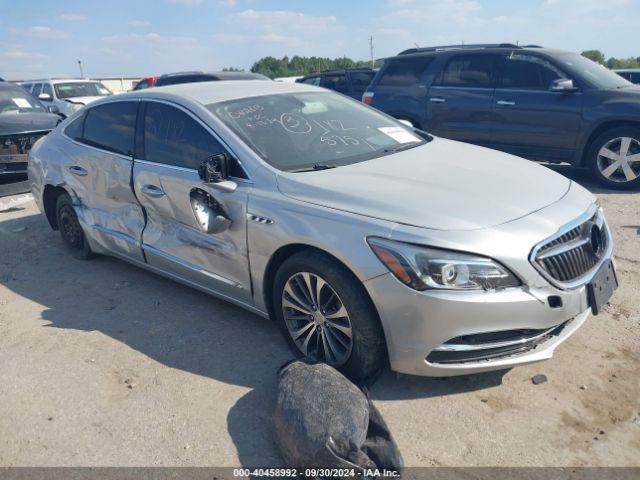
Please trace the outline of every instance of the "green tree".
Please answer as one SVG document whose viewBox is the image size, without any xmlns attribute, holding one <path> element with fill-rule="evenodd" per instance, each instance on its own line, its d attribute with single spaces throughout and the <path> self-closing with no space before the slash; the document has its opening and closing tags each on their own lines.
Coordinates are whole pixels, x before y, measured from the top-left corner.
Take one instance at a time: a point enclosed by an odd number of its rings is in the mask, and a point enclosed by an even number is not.
<svg viewBox="0 0 640 480">
<path fill-rule="evenodd" d="M 581 53 L 581 55 L 593 61 L 604 65 L 605 63 L 605 57 L 604 53 L 599 50 L 586 50 Z"/>
<path fill-rule="evenodd" d="M 366 61 L 355 61 L 347 57 L 335 58 L 333 59 L 325 57 L 302 57 L 297 55 L 292 57 L 285 56 L 279 60 L 270 56 L 262 58 L 255 62 L 251 68 L 252 72 L 263 74 L 271 78 L 294 76 L 301 76 L 328 69 L 341 68 L 368 67 L 370 63 Z"/>
</svg>

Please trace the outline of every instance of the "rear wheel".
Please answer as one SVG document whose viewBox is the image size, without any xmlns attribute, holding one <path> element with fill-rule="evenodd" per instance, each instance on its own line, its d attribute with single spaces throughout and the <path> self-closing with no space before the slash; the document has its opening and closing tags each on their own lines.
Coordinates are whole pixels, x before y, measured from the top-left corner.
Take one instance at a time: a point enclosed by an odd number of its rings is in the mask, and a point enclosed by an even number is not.
<svg viewBox="0 0 640 480">
<path fill-rule="evenodd" d="M 386 360 L 386 351 L 383 333 L 376 312 L 363 287 L 352 274 L 332 258 L 316 252 L 304 252 L 292 256 L 280 267 L 275 278 L 273 293 L 273 302 L 277 319 L 281 325 L 290 344 L 297 356 L 329 364 L 340 370 L 352 379 L 371 379 L 382 367 Z"/>
<path fill-rule="evenodd" d="M 623 127 L 610 130 L 599 136 L 593 143 L 588 156 L 588 165 L 596 179 L 604 186 L 616 189 L 630 189 L 640 185 L 640 129 L 633 127 Z"/>
<path fill-rule="evenodd" d="M 73 206 L 71 198 L 68 194 L 62 194 L 57 198 L 56 209 L 57 223 L 63 242 L 76 259 L 86 260 L 92 258 L 94 255 L 89 246 Z"/>
</svg>

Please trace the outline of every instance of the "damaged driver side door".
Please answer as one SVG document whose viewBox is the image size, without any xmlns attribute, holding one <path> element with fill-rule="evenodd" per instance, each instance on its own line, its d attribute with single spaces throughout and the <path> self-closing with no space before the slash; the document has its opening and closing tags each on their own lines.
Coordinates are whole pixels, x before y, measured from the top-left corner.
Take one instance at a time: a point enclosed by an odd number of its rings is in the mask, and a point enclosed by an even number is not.
<svg viewBox="0 0 640 480">
<path fill-rule="evenodd" d="M 227 298 L 247 303 L 251 303 L 251 293 L 246 240 L 246 213 L 247 199 L 251 184 L 233 156 L 207 125 L 183 107 L 164 101 L 143 101 L 136 134 L 136 156 L 134 160 L 133 181 L 135 193 L 146 214 L 146 223 L 142 235 L 142 247 L 147 263 L 152 267 L 172 277 Z M 237 186 L 233 191 L 223 191 L 214 184 L 204 182 L 197 173 L 204 160 L 223 153 L 230 161 L 229 176 Z M 214 219 L 224 220 L 213 228 L 204 221 L 202 214 L 208 211 Z"/>
</svg>

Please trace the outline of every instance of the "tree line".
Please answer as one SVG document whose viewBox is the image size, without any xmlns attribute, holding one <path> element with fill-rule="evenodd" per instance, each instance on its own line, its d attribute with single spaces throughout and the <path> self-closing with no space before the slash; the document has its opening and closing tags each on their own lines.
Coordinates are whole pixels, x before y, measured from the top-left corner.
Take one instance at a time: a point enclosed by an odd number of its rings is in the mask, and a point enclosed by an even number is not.
<svg viewBox="0 0 640 480">
<path fill-rule="evenodd" d="M 287 55 L 279 59 L 271 56 L 267 56 L 260 59 L 253 64 L 251 71 L 255 73 L 260 73 L 271 78 L 297 76 L 302 76 L 329 69 L 351 68 L 362 67 L 371 67 L 370 61 L 359 61 L 346 57 L 335 58 L 321 57 L 308 57 L 294 56 L 290 58 Z"/>
<path fill-rule="evenodd" d="M 640 68 L 640 57 L 617 58 L 613 57 L 606 58 L 604 53 L 599 50 L 587 50 L 582 52 L 583 56 L 603 65 L 610 69 Z"/>
</svg>

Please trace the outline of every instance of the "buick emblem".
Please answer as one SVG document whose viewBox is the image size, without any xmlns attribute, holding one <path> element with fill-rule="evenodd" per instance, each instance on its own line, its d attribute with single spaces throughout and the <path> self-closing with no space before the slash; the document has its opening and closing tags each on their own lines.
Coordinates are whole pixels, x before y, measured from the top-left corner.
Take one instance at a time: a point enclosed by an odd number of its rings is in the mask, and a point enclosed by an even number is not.
<svg viewBox="0 0 640 480">
<path fill-rule="evenodd" d="M 591 247 L 598 258 L 601 256 L 603 247 L 602 234 L 601 230 L 596 224 L 592 224 L 589 230 L 589 238 Z"/>
</svg>

